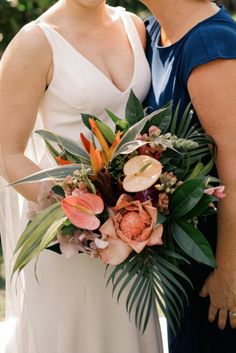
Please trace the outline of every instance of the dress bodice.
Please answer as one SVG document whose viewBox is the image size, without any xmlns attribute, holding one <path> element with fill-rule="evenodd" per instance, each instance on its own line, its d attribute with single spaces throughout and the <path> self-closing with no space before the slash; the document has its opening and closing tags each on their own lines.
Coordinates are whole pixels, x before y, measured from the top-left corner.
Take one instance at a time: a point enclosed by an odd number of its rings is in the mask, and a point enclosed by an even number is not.
<svg viewBox="0 0 236 353">
<path fill-rule="evenodd" d="M 109 124 L 111 123 L 104 109 L 108 109 L 120 117 L 124 117 L 125 108 L 131 89 L 142 102 L 147 94 L 150 84 L 150 71 L 140 39 L 135 25 L 127 12 L 122 8 L 117 8 L 118 13 L 123 23 L 133 52 L 134 62 L 133 76 L 129 85 L 123 92 L 115 86 L 109 78 L 87 59 L 76 49 L 60 34 L 51 26 L 42 22 L 35 22 L 44 33 L 51 47 L 53 59 L 53 77 L 41 103 L 39 111 L 44 127 L 49 130 L 77 139 L 84 126 L 81 119 L 81 113 L 90 113 L 100 118 L 105 122 Z"/>
<path fill-rule="evenodd" d="M 156 311 L 152 312 L 150 322 L 145 334 L 141 335 L 127 314 L 124 300 L 118 305 L 112 296 L 111 289 L 106 288 L 104 276 L 105 266 L 101 261 L 93 259 L 86 255 L 82 254 L 69 259 L 47 250 L 41 252 L 37 267 L 38 284 L 34 276 L 34 262 L 27 265 L 17 280 L 17 294 L 14 283 L 10 283 L 12 256 L 17 239 L 27 223 L 25 206 L 18 207 L 18 214 L 16 210 L 18 196 L 14 192 L 14 197 L 10 197 L 10 202 L 5 202 L 6 225 L 5 229 L 0 228 L 1 233 L 4 237 L 4 254 L 7 268 L 6 279 L 8 310 L 7 318 L 13 320 L 14 326 L 11 330 L 11 339 L 7 346 L 6 353 L 125 353 L 162 353 L 162 343 L 159 324 Z M 123 10 L 117 9 L 124 24 L 133 52 L 134 60 L 134 70 L 132 79 L 126 90 L 122 92 L 100 71 L 84 57 L 62 36 L 49 25 L 38 21 L 34 22 L 44 33 L 51 47 L 53 60 L 53 77 L 40 105 L 39 114 L 43 123 L 43 128 L 74 139 L 78 139 L 80 132 L 88 130 L 84 126 L 81 119 L 81 113 L 90 113 L 97 116 L 104 121 L 109 121 L 104 109 L 107 108 L 120 117 L 124 117 L 125 109 L 131 87 L 141 102 L 145 97 L 150 85 L 150 70 L 135 26 L 127 13 Z M 34 152 L 36 156 L 27 155 L 37 162 L 40 152 L 38 141 L 35 148 L 29 148 L 29 152 Z M 42 158 L 41 166 L 48 167 L 46 158 Z"/>
</svg>

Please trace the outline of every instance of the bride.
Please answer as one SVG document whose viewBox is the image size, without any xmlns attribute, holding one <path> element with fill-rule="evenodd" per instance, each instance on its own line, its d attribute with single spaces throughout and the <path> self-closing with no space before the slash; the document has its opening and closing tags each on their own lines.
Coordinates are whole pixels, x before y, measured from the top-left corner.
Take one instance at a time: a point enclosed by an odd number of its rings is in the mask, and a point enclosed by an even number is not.
<svg viewBox="0 0 236 353">
<path fill-rule="evenodd" d="M 46 129 L 77 140 L 83 128 L 80 113 L 90 113 L 99 117 L 107 123 L 105 107 L 122 117 L 131 87 L 142 102 L 150 87 L 150 71 L 144 54 L 145 38 L 145 29 L 140 19 L 121 8 L 114 8 L 106 5 L 104 0 L 60 0 L 35 21 L 28 24 L 17 34 L 5 52 L 0 64 L 0 120 L 1 174 L 6 181 L 10 182 L 33 173 L 50 164 L 40 143 L 31 136 L 33 129 L 40 124 Z M 16 281 L 10 281 L 13 252 L 18 237 L 27 223 L 27 207 L 28 201 L 36 202 L 43 184 L 28 184 L 17 188 L 17 193 L 9 188 L 1 188 L 1 217 L 0 230 L 2 237 L 6 269 L 7 319 L 11 319 L 13 327 L 5 353 L 162 353 L 162 343 L 157 313 L 153 312 L 149 325 L 144 335 L 139 334 L 133 321 L 129 320 L 124 303 L 117 304 L 115 299 L 111 295 L 111 288 L 105 288 L 104 271 L 104 264 L 85 255 L 78 255 L 69 260 L 46 249 L 40 257 L 37 271 L 39 283 L 34 278 L 34 264 L 28 265 Z"/>
</svg>

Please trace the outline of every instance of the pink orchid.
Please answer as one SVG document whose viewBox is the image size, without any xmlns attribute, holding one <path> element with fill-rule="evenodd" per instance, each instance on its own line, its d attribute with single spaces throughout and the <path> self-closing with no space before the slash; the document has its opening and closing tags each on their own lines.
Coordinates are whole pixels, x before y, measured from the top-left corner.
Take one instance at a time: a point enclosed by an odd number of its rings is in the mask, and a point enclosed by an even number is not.
<svg viewBox="0 0 236 353">
<path fill-rule="evenodd" d="M 204 191 L 205 194 L 216 196 L 219 199 L 221 199 L 225 197 L 226 196 L 224 192 L 225 186 L 223 185 L 219 186 L 206 189 Z"/>
<path fill-rule="evenodd" d="M 124 261 L 133 250 L 139 253 L 147 246 L 159 245 L 163 244 L 162 240 L 163 226 L 159 225 L 155 227 L 157 219 L 157 208 L 153 207 L 150 200 L 142 203 L 138 200 L 134 200 L 129 195 L 124 194 L 120 196 L 114 209 L 114 215 L 109 217 L 109 218 L 99 229 L 102 234 L 102 239 L 108 243 L 108 246 L 100 250 L 100 253 L 102 261 L 108 264 L 116 265 Z"/>
<path fill-rule="evenodd" d="M 91 230 L 97 229 L 100 225 L 100 220 L 96 216 L 96 214 L 100 214 L 104 209 L 104 205 L 103 201 L 99 196 L 89 193 L 85 193 L 78 196 L 70 196 L 65 198 L 61 201 L 61 205 L 65 214 L 68 218 L 76 227 Z"/>
</svg>

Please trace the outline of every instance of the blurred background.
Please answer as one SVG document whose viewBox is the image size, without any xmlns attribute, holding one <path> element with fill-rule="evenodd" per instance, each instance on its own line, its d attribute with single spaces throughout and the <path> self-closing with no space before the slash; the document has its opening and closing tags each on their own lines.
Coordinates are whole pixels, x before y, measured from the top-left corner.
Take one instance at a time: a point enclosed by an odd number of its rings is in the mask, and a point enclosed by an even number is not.
<svg viewBox="0 0 236 353">
<path fill-rule="evenodd" d="M 54 3 L 57 1 L 55 0 L 0 0 L 0 57 L 10 41 L 22 26 L 38 17 L 43 12 Z M 144 19 L 149 15 L 148 10 L 137 0 L 108 0 L 108 3 L 113 6 L 123 6 L 128 10 L 136 13 Z M 5 284 L 4 279 L 4 271 L 3 258 L 1 246 L 1 238 L 0 240 L 0 321 L 4 321 L 4 288 Z M 224 4 L 231 14 L 236 17 L 236 0 L 215 0 L 219 4 Z"/>
</svg>

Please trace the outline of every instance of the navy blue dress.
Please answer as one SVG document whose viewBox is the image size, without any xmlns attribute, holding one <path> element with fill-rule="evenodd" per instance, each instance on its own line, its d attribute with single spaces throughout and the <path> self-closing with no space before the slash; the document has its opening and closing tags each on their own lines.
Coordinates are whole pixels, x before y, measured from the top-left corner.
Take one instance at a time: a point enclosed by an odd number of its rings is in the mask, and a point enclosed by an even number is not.
<svg viewBox="0 0 236 353">
<path fill-rule="evenodd" d="M 187 88 L 187 81 L 193 69 L 199 65 L 204 64 L 217 59 L 236 59 L 236 22 L 221 8 L 216 14 L 201 22 L 194 27 L 177 42 L 170 46 L 166 47 L 159 46 L 160 40 L 160 27 L 154 17 L 147 19 L 146 24 L 148 33 L 147 56 L 151 67 L 152 75 L 152 85 L 145 102 L 145 106 L 152 110 L 158 109 L 173 99 L 173 110 L 180 101 L 180 109 L 179 118 L 190 101 L 190 99 Z M 190 303 L 189 307 L 186 305 L 182 317 L 181 328 L 175 337 L 169 329 L 169 349 L 170 353 L 236 353 L 236 330 L 231 329 L 228 321 L 226 329 L 222 331 L 218 329 L 217 322 L 209 323 L 207 318 L 209 305 L 209 298 L 201 298 L 198 294 L 211 269 L 206 266 L 197 264 L 194 260 L 185 270 L 194 284 L 195 292 L 188 288 Z M 201 231 L 205 234 L 215 251 L 216 235 L 216 218 L 213 216 L 200 226 Z"/>
</svg>

